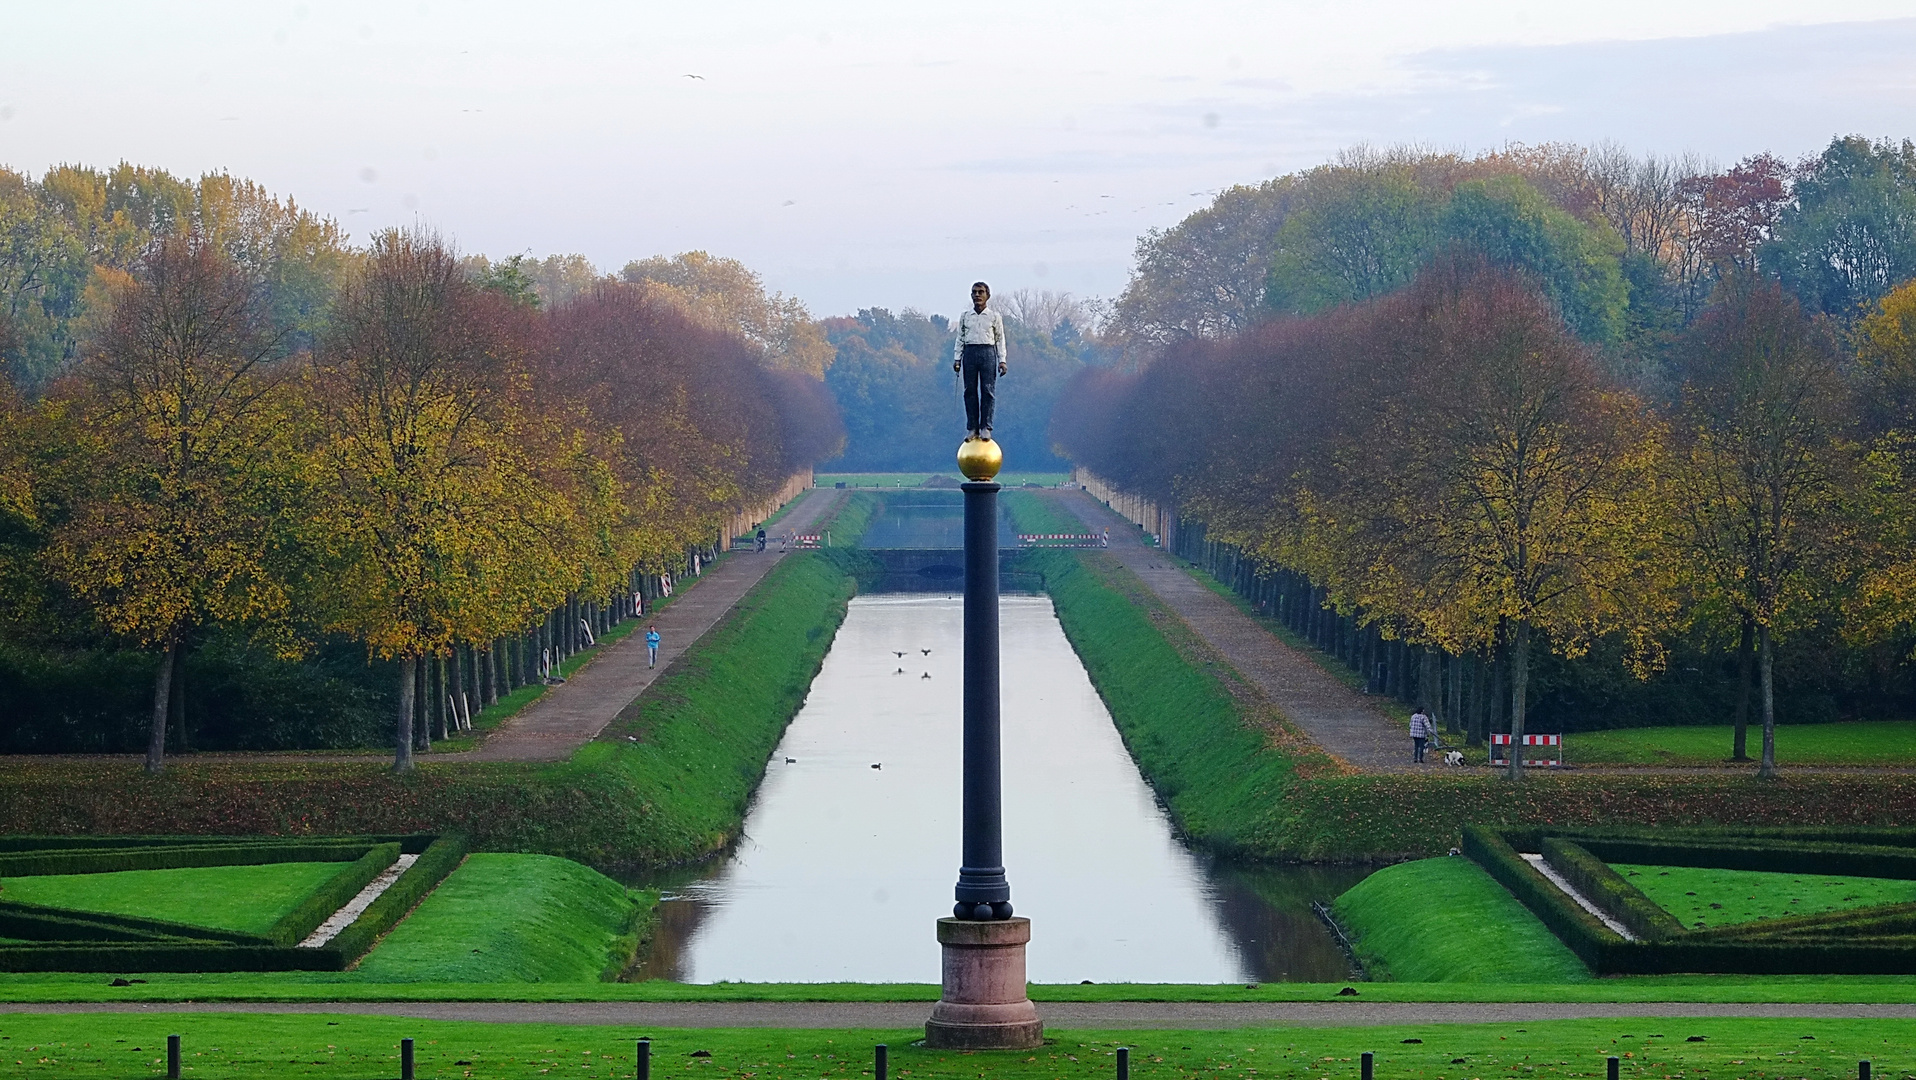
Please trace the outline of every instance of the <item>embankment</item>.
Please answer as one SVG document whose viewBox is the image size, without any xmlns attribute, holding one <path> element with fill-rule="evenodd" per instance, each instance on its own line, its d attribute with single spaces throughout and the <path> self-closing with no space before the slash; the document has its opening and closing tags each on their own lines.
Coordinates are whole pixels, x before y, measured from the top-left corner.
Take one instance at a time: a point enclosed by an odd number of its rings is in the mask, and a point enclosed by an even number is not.
<svg viewBox="0 0 1916 1080">
<path fill-rule="evenodd" d="M 0 833 L 213 834 L 303 835 L 462 830 L 478 850 L 539 852 L 564 856 L 607 870 L 693 860 L 723 847 L 735 834 L 747 802 L 784 727 L 802 702 L 854 591 L 855 555 L 821 551 L 790 556 L 607 730 L 566 762 L 550 765 L 425 763 L 409 774 L 395 776 L 378 764 L 182 760 L 154 778 L 130 762 L 14 759 L 0 768 Z"/>
</svg>

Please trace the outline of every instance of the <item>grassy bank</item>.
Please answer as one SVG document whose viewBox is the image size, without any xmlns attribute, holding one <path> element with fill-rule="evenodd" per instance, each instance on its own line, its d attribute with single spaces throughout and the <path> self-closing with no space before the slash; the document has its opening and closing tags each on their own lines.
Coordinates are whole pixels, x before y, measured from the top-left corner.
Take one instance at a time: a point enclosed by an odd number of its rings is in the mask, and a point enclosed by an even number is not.
<svg viewBox="0 0 1916 1080">
<path fill-rule="evenodd" d="M 635 924 L 652 902 L 581 864 L 544 855 L 481 854 L 471 856 L 361 962 L 354 974 L 367 981 L 452 982 L 583 982 L 600 980 L 611 968 L 614 975 L 628 963 Z"/>
<path fill-rule="evenodd" d="M 13 759 L 0 767 L 0 833 L 337 834 L 464 830 L 479 850 L 541 852 L 566 856 L 604 869 L 692 860 L 722 847 L 734 834 L 772 747 L 809 688 L 853 589 L 850 575 L 822 552 L 788 557 L 715 628 L 698 642 L 595 742 L 555 765 L 426 763 L 399 777 L 374 763 L 182 761 L 153 778 L 132 762 Z"/>
<path fill-rule="evenodd" d="M 894 1073 L 919 1080 L 970 1080 L 985 1075 L 1013 1080 L 1102 1080 L 1112 1075 L 1116 1047 L 1129 1046 L 1132 1075 L 1144 1080 L 1214 1076 L 1313 1079 L 1356 1076 L 1358 1055 L 1375 1050 L 1378 1075 L 1445 1080 L 1515 1073 L 1544 1080 L 1602 1075 L 1608 1055 L 1619 1056 L 1624 1080 L 1710 1075 L 1835 1080 L 1855 1075 L 1857 1060 L 1874 1059 L 1883 1076 L 1902 1075 L 1916 1021 L 1832 1019 L 1617 1019 L 1478 1024 L 1255 1028 L 1226 1031 L 1052 1029 L 1047 1045 L 1031 1052 L 983 1053 L 930 1050 L 915 1044 L 923 1029 L 677 1029 L 464 1022 L 346 1015 L 143 1014 L 139 1015 L 55 1014 L 6 1016 L 5 1060 L 19 1062 L 20 1075 L 111 1077 L 152 1074 L 168 1034 L 181 1033 L 185 1060 L 196 1078 L 279 1076 L 392 1076 L 398 1072 L 399 1039 L 414 1038 L 420 1076 L 520 1077 L 558 1073 L 581 1077 L 631 1076 L 634 1033 L 651 1035 L 653 1076 L 757 1077 L 766 1080 L 869 1075 L 874 1043 L 887 1043 Z"/>
<path fill-rule="evenodd" d="M 1024 559 L 1043 574 L 1063 629 L 1101 695 L 1140 770 L 1169 807 L 1180 829 L 1198 844 L 1224 852 L 1265 856 L 1281 849 L 1283 838 L 1270 811 L 1300 774 L 1334 767 L 1272 708 L 1114 560 L 1097 552 L 1031 551 Z"/>
<path fill-rule="evenodd" d="M 1338 898 L 1333 907 L 1339 921 L 1353 937 L 1355 951 L 1372 979 L 1416 982 L 1569 983 L 1591 979 L 1590 971 L 1543 923 L 1473 861 L 1457 856 L 1406 862 L 1377 871 Z"/>
</svg>

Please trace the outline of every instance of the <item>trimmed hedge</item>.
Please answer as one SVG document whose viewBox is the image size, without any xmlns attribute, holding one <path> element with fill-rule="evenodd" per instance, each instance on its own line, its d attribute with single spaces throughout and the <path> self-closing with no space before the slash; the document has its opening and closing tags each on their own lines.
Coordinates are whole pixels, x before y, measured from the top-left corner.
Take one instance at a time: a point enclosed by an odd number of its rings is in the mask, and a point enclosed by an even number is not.
<svg viewBox="0 0 1916 1080">
<path fill-rule="evenodd" d="M 1580 906 L 1526 861 L 1497 831 L 1473 825 L 1463 828 L 1463 853 L 1478 863 L 1528 908 L 1594 971 L 1605 972 L 1603 961 L 1610 946 L 1625 944 L 1625 940 Z"/>
<path fill-rule="evenodd" d="M 0 946 L 0 971 L 101 973 L 118 972 L 262 972 L 287 970 L 336 971 L 346 967 L 342 955 L 330 949 L 306 949 L 259 945 L 252 946 L 210 942 L 162 942 L 123 944 L 92 942 L 67 942 L 20 946 Z"/>
<path fill-rule="evenodd" d="M 1463 852 L 1485 868 L 1598 973 L 1642 975 L 1692 973 L 1769 974 L 1916 974 L 1916 934 L 1901 932 L 1905 920 L 1916 919 L 1916 904 L 1773 922 L 1754 932 L 1745 924 L 1740 939 L 1728 936 L 1739 928 L 1681 933 L 1646 941 L 1628 942 L 1608 929 L 1522 859 L 1511 842 L 1542 848 L 1554 838 L 1574 837 L 1588 855 L 1610 857 L 1606 851 L 1626 853 L 1629 860 L 1655 864 L 1722 866 L 1718 863 L 1668 862 L 1674 852 L 1732 851 L 1727 857 L 1741 858 L 1752 852 L 1770 852 L 1772 861 L 1758 867 L 1724 867 L 1778 870 L 1775 858 L 1814 855 L 1800 831 L 1789 840 L 1766 837 L 1739 847 L 1733 841 L 1751 837 L 1716 832 L 1723 842 L 1713 845 L 1693 838 L 1689 832 L 1666 833 L 1663 841 L 1598 834 L 1590 831 L 1529 828 L 1497 830 L 1475 825 L 1465 827 Z M 1855 844 L 1856 830 L 1830 830 L 1851 843 L 1830 854 L 1852 861 L 1834 873 L 1853 874 L 1856 860 L 1901 858 L 1895 843 Z M 1846 915 L 1852 922 L 1881 919 L 1874 934 L 1853 937 L 1841 921 Z M 1871 830 L 1869 839 L 1896 841 L 1902 837 Z M 1833 872 L 1797 869 L 1789 872 Z"/>
<path fill-rule="evenodd" d="M 154 846 L 100 849 L 37 851 L 0 856 L 0 878 L 238 865 L 251 865 L 285 862 L 345 862 L 361 858 L 376 845 L 359 840 L 293 841 L 284 840 L 268 842 Z"/>
<path fill-rule="evenodd" d="M 1683 924 L 1583 846 L 1559 837 L 1544 837 L 1540 846 L 1544 861 L 1589 900 L 1641 939 L 1657 940 L 1685 933 Z"/>
<path fill-rule="evenodd" d="M 467 854 L 468 844 L 465 836 L 454 834 L 437 839 L 420 855 L 419 859 L 384 892 L 351 924 L 322 949 L 340 955 L 342 969 L 356 961 L 373 947 L 379 937 L 398 923 L 457 867 Z"/>
<path fill-rule="evenodd" d="M 1801 841 L 1697 842 L 1685 839 L 1661 840 L 1588 836 L 1579 841 L 1594 855 L 1607 862 L 1827 875 L 1909 879 L 1916 878 L 1916 851 L 1887 845 L 1831 844 L 1819 845 Z"/>
<path fill-rule="evenodd" d="M 357 860 L 344 868 L 274 924 L 264 936 L 274 944 L 283 947 L 297 945 L 395 862 L 401 854 L 401 843 L 391 842 L 373 847 Z"/>
<path fill-rule="evenodd" d="M 156 920 L 87 912 L 12 902 L 0 903 L 0 936 L 36 941 L 106 941 L 149 942 L 164 940 L 207 940 L 254 945 L 267 943 L 264 938 L 235 931 L 215 930 Z"/>
</svg>

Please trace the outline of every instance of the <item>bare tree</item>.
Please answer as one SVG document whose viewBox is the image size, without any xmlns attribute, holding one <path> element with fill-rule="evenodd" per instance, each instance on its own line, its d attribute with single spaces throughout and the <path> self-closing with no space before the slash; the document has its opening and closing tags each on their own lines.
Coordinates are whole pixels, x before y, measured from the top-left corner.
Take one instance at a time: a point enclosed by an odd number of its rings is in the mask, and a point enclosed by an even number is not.
<svg viewBox="0 0 1916 1080">
<path fill-rule="evenodd" d="M 994 303 L 1007 317 L 1014 319 L 1031 329 L 1046 333 L 1054 331 L 1067 322 L 1085 333 L 1095 333 L 1102 319 L 1101 302 L 1095 299 L 1080 298 L 1067 291 L 1017 289 L 995 298 Z"/>
</svg>

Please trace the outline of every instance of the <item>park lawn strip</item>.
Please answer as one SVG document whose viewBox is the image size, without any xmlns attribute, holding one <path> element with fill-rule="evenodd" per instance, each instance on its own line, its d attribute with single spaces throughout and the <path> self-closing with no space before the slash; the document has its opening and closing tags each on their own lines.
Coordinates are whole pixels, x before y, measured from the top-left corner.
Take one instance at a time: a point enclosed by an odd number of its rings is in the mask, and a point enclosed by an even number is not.
<svg viewBox="0 0 1916 1080">
<path fill-rule="evenodd" d="M 1817 724 L 1779 725 L 1776 730 L 1776 757 L 1781 765 L 1840 766 L 1916 766 L 1916 721 L 1854 721 Z M 1698 766 L 1730 764 L 1734 728 L 1724 725 L 1638 728 L 1573 733 L 1566 738 L 1566 759 L 1578 764 L 1629 764 Z M 1761 727 L 1750 732 L 1749 752 L 1753 757 L 1760 749 Z M 1751 768 L 1751 762 L 1742 762 L 1734 767 Z"/>
<path fill-rule="evenodd" d="M 1457 856 L 1402 863 L 1376 871 L 1337 899 L 1333 907 L 1339 921 L 1353 937 L 1357 955 L 1372 978 L 1413 982 L 1572 983 L 1592 978 L 1585 964 L 1520 902 L 1473 861 Z"/>
<path fill-rule="evenodd" d="M 342 862 L 297 862 L 19 877 L 0 880 L 0 899 L 82 911 L 149 918 L 195 926 L 262 934 L 345 867 Z"/>
<path fill-rule="evenodd" d="M 1546 1079 L 1601 1076 L 1609 1055 L 1620 1057 L 1622 1080 L 1657 1080 L 1671 1076 L 1777 1077 L 1834 1080 L 1855 1076 L 1857 1060 L 1873 1059 L 1885 1076 L 1906 1073 L 1916 1021 L 1897 1019 L 1604 1019 L 1507 1023 L 1131 1031 L 1052 1028 L 1046 1046 L 1025 1053 L 942 1052 L 917 1045 L 923 1029 L 675 1029 L 447 1021 L 340 1014 L 0 1014 L 0 1057 L 26 1074 L 108 1078 L 151 1074 L 170 1034 L 181 1034 L 183 1059 L 198 1080 L 267 1076 L 395 1076 L 401 1038 L 415 1039 L 415 1062 L 421 1076 L 517 1077 L 556 1073 L 580 1077 L 631 1076 L 635 1033 L 650 1036 L 654 1077 L 755 1077 L 759 1080 L 855 1079 L 871 1072 L 873 1045 L 885 1042 L 894 1074 L 914 1080 L 1080 1080 L 1108 1080 L 1118 1046 L 1130 1047 L 1131 1074 L 1141 1080 L 1182 1080 L 1195 1076 L 1230 1076 L 1253 1080 L 1355 1076 L 1360 1054 L 1375 1051 L 1378 1075 L 1456 1080 L 1509 1073 Z"/>
<path fill-rule="evenodd" d="M 359 965 L 357 973 L 367 981 L 476 982 L 545 981 L 598 981 L 614 958 L 614 947 L 642 913 L 642 900 L 616 882 L 580 864 L 548 855 L 473 854 L 383 939 Z"/>
<path fill-rule="evenodd" d="M 1613 869 L 1689 928 L 1694 929 L 1916 901 L 1916 881 L 1847 875 L 1836 876 L 1692 867 L 1612 864 Z"/>
<path fill-rule="evenodd" d="M 209 974 L 125 973 L 145 981 L 114 988 L 107 977 L 95 974 L 0 974 L 0 1012 L 7 1003 L 324 1002 L 935 1002 L 941 994 L 937 984 L 792 983 L 788 984 L 636 982 L 377 983 L 350 971 Z M 1347 986 L 1364 1002 L 1489 1002 L 1916 1003 L 1916 976 L 1785 976 L 1683 975 L 1603 978 L 1571 983 L 1403 982 L 1219 984 L 1032 984 L 1028 992 L 1037 1002 L 1213 1002 L 1219 1003 L 1345 1001 Z"/>
</svg>

